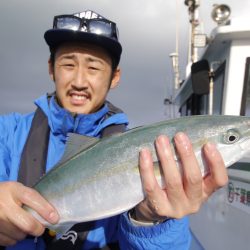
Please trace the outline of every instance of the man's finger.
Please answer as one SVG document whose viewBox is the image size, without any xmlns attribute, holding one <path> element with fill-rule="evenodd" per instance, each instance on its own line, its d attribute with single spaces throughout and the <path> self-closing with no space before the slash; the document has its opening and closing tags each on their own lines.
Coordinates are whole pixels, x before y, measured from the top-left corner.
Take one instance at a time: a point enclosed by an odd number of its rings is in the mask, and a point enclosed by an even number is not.
<svg viewBox="0 0 250 250">
<path fill-rule="evenodd" d="M 8 236 L 7 236 L 4 234 L 0 233 L 0 246 L 9 246 L 14 245 L 18 242 L 17 241 Z"/>
<path fill-rule="evenodd" d="M 187 197 L 192 200 L 193 203 L 198 202 L 199 204 L 202 197 L 202 183 L 203 179 L 201 173 L 200 167 L 199 166 L 190 141 L 186 134 L 185 134 L 181 132 L 176 134 L 175 139 L 175 143 L 181 163 L 182 167 L 183 175 L 183 180 L 185 192 Z"/>
<path fill-rule="evenodd" d="M 142 149 L 140 153 L 139 160 L 139 162 L 140 168 L 139 168 L 144 190 L 149 196 L 153 193 L 160 188 L 154 174 L 154 169 L 153 165 L 152 156 L 149 150 L 147 149 Z"/>
<path fill-rule="evenodd" d="M 148 149 L 143 149 L 140 153 L 139 161 L 140 165 L 140 171 L 143 187 L 146 194 L 146 199 L 142 202 L 136 207 L 137 213 L 136 213 L 138 221 L 139 220 L 144 221 L 148 221 L 157 220 L 159 219 L 162 212 L 162 203 L 166 201 L 165 194 L 165 193 L 161 188 L 155 176 L 151 153 Z"/>
<path fill-rule="evenodd" d="M 44 231 L 44 226 L 34 218 L 31 214 L 27 212 L 22 208 L 18 206 L 14 205 L 12 206 L 10 206 L 8 211 L 6 211 L 6 215 L 9 221 L 17 227 L 22 231 L 28 234 L 35 236 L 40 236 Z"/>
<path fill-rule="evenodd" d="M 25 238 L 26 236 L 26 234 L 21 231 L 20 230 L 19 228 L 15 226 L 11 223 L 1 220 L 0 221 L 0 235 L 1 233 L 7 236 L 11 236 L 13 239 L 19 241 Z"/>
<path fill-rule="evenodd" d="M 210 171 L 208 175 L 204 178 L 204 183 L 205 199 L 207 199 L 213 192 L 219 188 L 224 186 L 228 182 L 228 178 L 227 171 L 225 167 L 224 162 L 218 150 L 217 150 L 215 145 L 211 143 L 207 143 L 204 147 L 204 156 L 205 158 Z"/>
<path fill-rule="evenodd" d="M 23 186 L 22 185 L 20 192 L 18 192 L 18 197 L 21 202 L 34 210 L 42 217 L 49 222 L 53 224 L 57 223 L 59 219 L 59 216 L 55 208 L 35 190 L 31 188 Z"/>
<path fill-rule="evenodd" d="M 166 191 L 170 200 L 173 198 L 174 199 L 178 199 L 182 197 L 183 195 L 183 184 L 181 175 L 179 170 L 177 167 L 173 152 L 172 151 L 169 140 L 166 136 L 162 135 L 157 138 L 156 142 L 156 146 L 157 152 L 161 165 L 162 171 L 163 173 L 166 186 Z"/>
</svg>

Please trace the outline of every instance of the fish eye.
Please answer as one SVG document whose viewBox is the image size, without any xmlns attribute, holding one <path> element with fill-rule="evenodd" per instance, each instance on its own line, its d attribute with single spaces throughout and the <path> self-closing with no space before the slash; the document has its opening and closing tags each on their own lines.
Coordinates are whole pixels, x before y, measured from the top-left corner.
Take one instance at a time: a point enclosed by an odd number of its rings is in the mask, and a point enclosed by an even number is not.
<svg viewBox="0 0 250 250">
<path fill-rule="evenodd" d="M 232 129 L 229 130 L 225 133 L 224 138 L 225 143 L 230 144 L 232 144 L 236 142 L 240 139 L 240 134 L 236 131 Z"/>
</svg>

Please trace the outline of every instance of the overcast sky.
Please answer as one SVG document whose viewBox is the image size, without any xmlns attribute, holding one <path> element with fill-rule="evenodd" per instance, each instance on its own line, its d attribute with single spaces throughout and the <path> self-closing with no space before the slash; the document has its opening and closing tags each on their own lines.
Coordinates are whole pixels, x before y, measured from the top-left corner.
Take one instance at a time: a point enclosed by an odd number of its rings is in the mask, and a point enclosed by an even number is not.
<svg viewBox="0 0 250 250">
<path fill-rule="evenodd" d="M 163 103 L 164 99 L 170 95 L 173 77 L 169 54 L 175 51 L 175 38 L 176 14 L 179 13 L 180 19 L 179 31 L 180 61 L 183 78 L 185 71 L 184 67 L 187 56 L 188 30 L 188 15 L 184 0 L 179 0 L 179 12 L 176 11 L 176 0 L 170 0 L 52 0 L 44 0 L 40 1 L 30 0 L 0 0 L 0 87 L 0 114 L 15 112 L 27 113 L 34 110 L 33 100 L 45 93 L 53 91 L 54 87 L 53 83 L 49 78 L 47 70 L 47 63 L 49 51 L 43 37 L 44 32 L 52 27 L 53 16 L 61 14 L 69 14 L 90 9 L 117 23 L 120 33 L 120 41 L 123 47 L 123 52 L 121 61 L 122 77 L 119 87 L 110 93 L 109 98 L 113 103 L 124 110 L 130 118 L 130 127 L 161 121 L 167 118 Z M 219 1 L 201 0 L 200 16 L 204 24 L 204 30 L 209 34 L 215 23 L 211 20 L 210 15 L 213 3 L 220 3 Z M 228 0 L 221 2 L 230 5 L 234 17 L 250 11 L 250 0 Z"/>
</svg>

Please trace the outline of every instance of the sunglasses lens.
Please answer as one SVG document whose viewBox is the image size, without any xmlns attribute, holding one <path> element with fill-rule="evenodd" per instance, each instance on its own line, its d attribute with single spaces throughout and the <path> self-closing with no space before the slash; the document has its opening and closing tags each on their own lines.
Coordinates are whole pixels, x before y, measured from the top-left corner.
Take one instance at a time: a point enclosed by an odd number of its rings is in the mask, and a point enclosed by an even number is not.
<svg viewBox="0 0 250 250">
<path fill-rule="evenodd" d="M 116 39 L 118 38 L 118 31 L 113 24 L 114 23 L 101 19 L 100 20 L 94 19 L 89 19 L 85 20 L 84 18 L 82 19 L 78 17 L 69 15 L 63 15 L 61 16 L 56 16 L 54 20 L 54 24 L 53 27 L 57 29 L 65 29 L 79 31 L 87 32 L 108 37 L 112 37 Z"/>
<path fill-rule="evenodd" d="M 78 30 L 80 26 L 80 20 L 73 17 L 59 17 L 57 20 L 56 28 L 57 27 L 59 29 L 63 29 Z"/>
<path fill-rule="evenodd" d="M 93 33 L 106 36 L 109 37 L 111 37 L 112 33 L 112 29 L 111 24 L 106 22 L 95 20 L 94 20 L 89 23 L 89 32 L 92 33 Z"/>
</svg>

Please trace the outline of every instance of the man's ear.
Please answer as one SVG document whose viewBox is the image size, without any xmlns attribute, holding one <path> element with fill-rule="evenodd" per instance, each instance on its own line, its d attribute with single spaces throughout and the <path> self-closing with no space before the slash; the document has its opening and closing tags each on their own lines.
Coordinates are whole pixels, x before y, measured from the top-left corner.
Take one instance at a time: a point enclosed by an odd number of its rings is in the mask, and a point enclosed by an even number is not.
<svg viewBox="0 0 250 250">
<path fill-rule="evenodd" d="M 55 81 L 54 74 L 54 66 L 51 60 L 49 58 L 48 63 L 48 70 L 50 77 L 52 81 Z"/>
<path fill-rule="evenodd" d="M 112 89 L 116 87 L 119 83 L 121 75 L 121 70 L 118 66 L 114 71 L 113 74 L 110 87 Z"/>
</svg>

